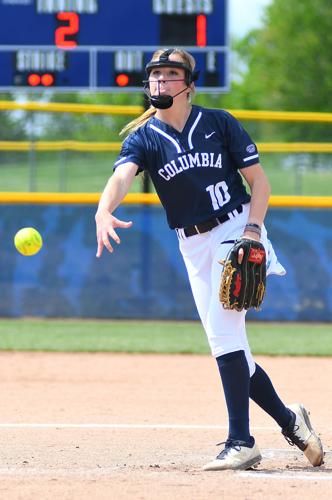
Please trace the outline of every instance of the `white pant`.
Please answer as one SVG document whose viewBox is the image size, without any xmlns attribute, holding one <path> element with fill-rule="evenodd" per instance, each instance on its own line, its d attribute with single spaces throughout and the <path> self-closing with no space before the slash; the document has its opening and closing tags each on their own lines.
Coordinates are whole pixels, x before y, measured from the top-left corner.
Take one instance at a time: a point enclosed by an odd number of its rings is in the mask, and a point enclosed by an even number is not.
<svg viewBox="0 0 332 500">
<path fill-rule="evenodd" d="M 239 350 L 244 350 L 251 375 L 255 372 L 255 365 L 247 339 L 245 324 L 245 317 L 246 311 L 225 310 L 219 300 L 219 290 L 222 268 L 218 260 L 225 259 L 233 243 L 223 243 L 224 241 L 238 239 L 243 233 L 244 227 L 248 220 L 249 204 L 245 204 L 243 208 L 243 212 L 239 214 L 208 232 L 183 239 L 179 239 L 179 245 L 187 270 L 191 287 L 198 312 L 207 336 L 212 354 L 215 357 Z M 261 240 L 267 252 L 267 260 L 269 260 L 268 253 L 270 246 L 275 258 L 273 248 L 267 238 L 266 230 L 263 225 Z M 278 274 L 284 274 L 284 269 L 277 263 L 280 267 Z"/>
</svg>

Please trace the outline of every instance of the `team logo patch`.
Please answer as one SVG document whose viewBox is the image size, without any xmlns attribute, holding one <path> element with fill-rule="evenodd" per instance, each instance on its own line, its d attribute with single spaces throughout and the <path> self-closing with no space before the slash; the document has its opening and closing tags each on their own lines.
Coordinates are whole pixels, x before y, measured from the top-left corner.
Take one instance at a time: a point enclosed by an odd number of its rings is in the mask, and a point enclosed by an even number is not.
<svg viewBox="0 0 332 500">
<path fill-rule="evenodd" d="M 254 144 L 251 144 L 247 146 L 246 150 L 248 153 L 252 153 L 256 151 L 256 148 Z"/>
<path fill-rule="evenodd" d="M 265 251 L 261 249 L 250 248 L 250 252 L 248 257 L 248 261 L 251 262 L 259 264 L 261 264 L 265 256 Z"/>
</svg>

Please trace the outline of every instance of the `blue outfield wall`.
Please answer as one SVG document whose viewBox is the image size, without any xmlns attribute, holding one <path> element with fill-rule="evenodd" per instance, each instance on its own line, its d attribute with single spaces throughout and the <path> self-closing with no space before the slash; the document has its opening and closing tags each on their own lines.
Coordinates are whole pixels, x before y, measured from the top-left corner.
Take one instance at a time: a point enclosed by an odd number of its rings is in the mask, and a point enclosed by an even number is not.
<svg viewBox="0 0 332 500">
<path fill-rule="evenodd" d="M 94 216 L 96 207 L 89 205 L 2 205 L 0 223 L 0 317 L 42 316 L 46 317 L 198 319 L 175 233 L 168 228 L 163 209 L 159 206 L 126 205 L 118 209 L 117 216 L 125 220 L 133 220 L 134 224 L 131 229 L 118 231 L 122 239 L 120 247 L 115 244 L 115 252 L 111 255 L 105 251 L 101 259 L 95 259 L 96 246 Z M 270 208 L 266 221 L 270 237 L 280 261 L 288 271 L 285 277 L 272 276 L 268 278 L 266 299 L 260 312 L 250 311 L 247 316 L 251 319 L 269 321 L 332 321 L 332 209 L 283 209 Z M 22 257 L 13 247 L 13 237 L 17 230 L 26 226 L 36 227 L 43 235 L 44 245 L 40 253 L 31 257 Z"/>
</svg>

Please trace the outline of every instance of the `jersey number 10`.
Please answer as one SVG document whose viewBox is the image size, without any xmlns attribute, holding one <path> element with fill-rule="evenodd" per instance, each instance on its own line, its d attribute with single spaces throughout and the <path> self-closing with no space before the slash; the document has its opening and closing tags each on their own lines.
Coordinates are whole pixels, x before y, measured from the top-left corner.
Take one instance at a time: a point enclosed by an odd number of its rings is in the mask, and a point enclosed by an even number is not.
<svg viewBox="0 0 332 500">
<path fill-rule="evenodd" d="M 218 210 L 224 205 L 229 202 L 230 198 L 230 196 L 228 192 L 228 187 L 225 181 L 221 181 L 214 185 L 211 185 L 207 186 L 206 190 L 210 195 L 213 208 L 215 211 Z"/>
</svg>

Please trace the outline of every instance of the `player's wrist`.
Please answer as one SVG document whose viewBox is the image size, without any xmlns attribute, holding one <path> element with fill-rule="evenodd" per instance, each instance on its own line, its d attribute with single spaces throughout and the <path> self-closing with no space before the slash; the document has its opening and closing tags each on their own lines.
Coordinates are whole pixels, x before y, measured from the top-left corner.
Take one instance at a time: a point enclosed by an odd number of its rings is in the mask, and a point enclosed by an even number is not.
<svg viewBox="0 0 332 500">
<path fill-rule="evenodd" d="M 248 231 L 250 230 L 245 230 L 242 236 L 243 239 L 249 239 L 257 241 L 260 241 L 260 234 L 255 233 L 257 232 Z"/>
<path fill-rule="evenodd" d="M 100 218 L 107 216 L 112 215 L 112 212 L 105 206 L 99 206 L 97 210 L 95 215 L 95 219 Z"/>
<path fill-rule="evenodd" d="M 254 233 L 258 235 L 260 238 L 261 234 L 261 226 L 258 224 L 254 222 L 248 222 L 246 223 L 244 231 L 247 232 Z"/>
</svg>

